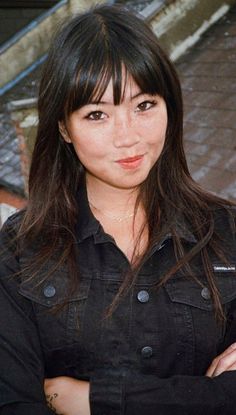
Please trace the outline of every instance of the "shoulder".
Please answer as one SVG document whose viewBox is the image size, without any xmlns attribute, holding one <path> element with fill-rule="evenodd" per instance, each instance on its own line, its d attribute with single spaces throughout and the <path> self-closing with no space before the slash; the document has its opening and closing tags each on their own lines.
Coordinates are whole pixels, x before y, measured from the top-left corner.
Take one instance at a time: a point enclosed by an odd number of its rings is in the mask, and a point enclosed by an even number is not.
<svg viewBox="0 0 236 415">
<path fill-rule="evenodd" d="M 17 280 L 16 278 L 8 278 L 18 274 L 20 270 L 20 267 L 18 255 L 18 239 L 17 235 L 22 216 L 22 212 L 17 212 L 6 220 L 2 227 L 0 231 L 0 276 L 1 290 L 3 283 L 6 287 L 10 285 L 14 287 Z"/>
<path fill-rule="evenodd" d="M 25 210 L 20 210 L 8 217 L 8 218 L 3 224 L 1 230 L 0 230 L 1 232 L 5 232 L 6 230 L 13 229 L 13 228 L 17 229 L 17 228 L 20 224 L 22 220 Z"/>
<path fill-rule="evenodd" d="M 235 235 L 236 229 L 236 206 L 223 205 L 225 206 L 214 208 L 213 210 L 214 224 L 215 230 L 221 233 L 225 233 L 223 232 L 228 231 Z"/>
<path fill-rule="evenodd" d="M 212 238 L 219 248 L 220 248 L 224 251 L 225 255 L 233 256 L 235 262 L 236 258 L 236 207 L 227 205 L 220 208 L 214 209 L 213 213 L 214 223 L 213 233 Z"/>
<path fill-rule="evenodd" d="M 1 229 L 0 230 L 0 243 L 1 245 L 8 241 L 8 242 L 12 241 L 12 242 L 16 239 L 17 233 L 21 223 L 23 217 L 24 211 L 18 211 L 9 217 L 4 223 Z"/>
</svg>

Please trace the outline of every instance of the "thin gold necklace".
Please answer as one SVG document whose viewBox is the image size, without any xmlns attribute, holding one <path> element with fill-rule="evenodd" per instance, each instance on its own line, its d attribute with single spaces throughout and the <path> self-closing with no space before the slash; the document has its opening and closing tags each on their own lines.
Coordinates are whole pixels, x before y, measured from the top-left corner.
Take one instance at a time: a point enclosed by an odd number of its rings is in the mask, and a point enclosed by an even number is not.
<svg viewBox="0 0 236 415">
<path fill-rule="evenodd" d="M 104 211 L 100 209 L 95 206 L 89 201 L 90 206 L 94 209 L 101 213 L 103 215 L 107 217 L 120 223 L 121 222 L 125 221 L 133 217 L 134 216 L 134 212 L 121 217 L 121 216 L 112 215 L 112 214 L 108 212 L 104 212 Z"/>
</svg>

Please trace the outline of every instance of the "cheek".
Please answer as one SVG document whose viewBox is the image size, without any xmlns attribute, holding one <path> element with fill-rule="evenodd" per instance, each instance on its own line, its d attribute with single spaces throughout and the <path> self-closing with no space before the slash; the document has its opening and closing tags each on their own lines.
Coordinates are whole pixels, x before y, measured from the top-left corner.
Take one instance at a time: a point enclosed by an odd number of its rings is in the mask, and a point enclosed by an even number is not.
<svg viewBox="0 0 236 415">
<path fill-rule="evenodd" d="M 159 124 L 158 126 L 155 124 L 146 129 L 146 133 L 148 138 L 148 142 L 150 145 L 154 145 L 156 147 L 163 147 L 165 140 L 166 135 L 167 125 L 163 123 L 162 125 Z"/>
<path fill-rule="evenodd" d="M 97 161 L 105 156 L 104 151 L 104 146 L 102 146 L 96 142 L 96 140 L 88 140 L 81 142 L 77 141 L 77 142 L 73 144 L 75 150 L 78 157 L 82 163 L 86 161 L 89 162 L 94 163 L 95 159 L 97 163 Z"/>
<path fill-rule="evenodd" d="M 167 117 L 167 113 L 165 109 L 164 109 L 158 113 L 153 114 L 155 115 L 150 114 L 150 117 L 146 117 L 144 122 L 139 124 L 140 129 L 139 130 L 144 137 L 146 137 L 147 142 L 151 144 L 161 145 L 165 141 L 165 137 L 167 129 L 167 125 L 168 121 Z"/>
</svg>

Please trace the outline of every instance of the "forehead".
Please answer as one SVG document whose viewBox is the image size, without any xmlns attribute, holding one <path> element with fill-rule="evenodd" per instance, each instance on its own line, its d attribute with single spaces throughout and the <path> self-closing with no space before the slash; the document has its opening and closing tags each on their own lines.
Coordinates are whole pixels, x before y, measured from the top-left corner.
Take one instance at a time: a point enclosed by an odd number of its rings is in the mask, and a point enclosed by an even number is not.
<svg viewBox="0 0 236 415">
<path fill-rule="evenodd" d="M 104 102 L 111 102 L 115 105 L 119 105 L 123 101 L 129 99 L 140 93 L 151 95 L 155 95 L 164 96 L 163 80 L 161 76 L 159 81 L 158 72 L 155 79 L 154 76 L 150 76 L 150 71 L 140 69 L 136 71 L 136 67 L 127 65 L 126 66 L 122 60 L 115 64 L 111 62 L 106 63 L 100 69 L 94 61 L 91 68 L 86 67 L 80 68 L 75 77 L 75 81 L 71 83 L 65 107 L 64 108 L 64 117 L 67 117 L 76 110 L 86 105 Z"/>
<path fill-rule="evenodd" d="M 141 90 L 131 75 L 122 71 L 121 84 L 120 82 L 121 94 L 121 101 L 125 100 L 130 99 L 136 95 L 137 94 L 141 92 Z M 111 78 L 102 96 L 99 97 L 98 102 L 99 102 L 105 101 L 114 102 L 115 84 L 115 79 Z M 96 101 L 96 97 L 94 97 L 93 101 Z"/>
</svg>

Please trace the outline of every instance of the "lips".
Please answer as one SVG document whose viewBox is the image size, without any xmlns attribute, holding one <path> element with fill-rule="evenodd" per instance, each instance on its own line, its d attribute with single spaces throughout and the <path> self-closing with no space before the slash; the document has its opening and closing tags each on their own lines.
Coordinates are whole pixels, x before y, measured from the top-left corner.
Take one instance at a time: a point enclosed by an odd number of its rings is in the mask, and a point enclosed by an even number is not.
<svg viewBox="0 0 236 415">
<path fill-rule="evenodd" d="M 121 167 L 125 169 L 130 170 L 138 168 L 141 164 L 143 160 L 144 155 L 139 155 L 131 157 L 130 157 L 123 159 L 117 160 L 117 162 Z"/>
<path fill-rule="evenodd" d="M 130 163 L 134 162 L 143 158 L 143 155 L 139 155 L 137 156 L 131 157 L 123 159 L 116 161 L 119 163 Z"/>
</svg>

